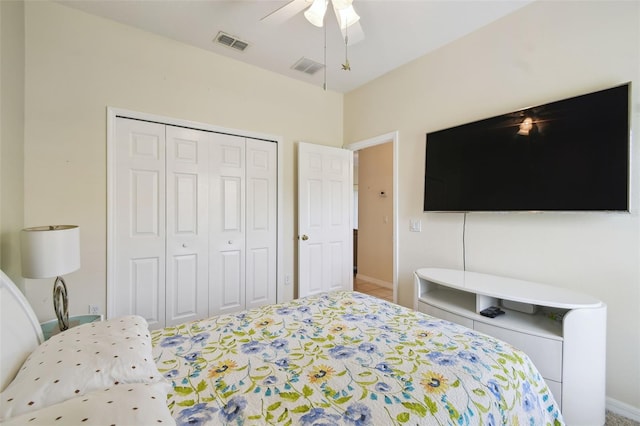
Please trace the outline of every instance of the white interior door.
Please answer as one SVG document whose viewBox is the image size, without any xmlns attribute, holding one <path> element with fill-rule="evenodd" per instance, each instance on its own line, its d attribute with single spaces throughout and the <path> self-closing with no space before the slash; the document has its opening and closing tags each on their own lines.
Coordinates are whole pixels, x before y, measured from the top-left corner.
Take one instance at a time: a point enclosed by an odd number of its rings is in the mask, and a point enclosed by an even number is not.
<svg viewBox="0 0 640 426">
<path fill-rule="evenodd" d="M 208 222 L 209 195 L 208 191 L 209 163 L 208 149 L 212 139 L 212 133 L 179 127 L 166 126 L 166 160 L 167 164 L 166 179 L 167 192 L 166 203 L 166 218 L 167 222 L 166 243 L 166 326 L 208 317 L 208 275 L 209 271 L 208 256 L 209 247 Z"/>
<path fill-rule="evenodd" d="M 299 284 L 298 293 L 299 297 L 335 290 L 351 290 L 353 286 L 353 249 L 352 212 L 353 152 L 343 149 L 299 142 L 298 149 L 298 252 Z"/>
<path fill-rule="evenodd" d="M 114 238 L 117 249 L 113 265 L 116 286 L 111 287 L 113 304 L 110 308 L 112 317 L 134 313 L 143 316 L 152 328 L 163 327 L 165 323 L 165 143 L 165 125 L 122 118 L 118 118 L 116 132 L 115 208 L 114 215 Z"/>
</svg>

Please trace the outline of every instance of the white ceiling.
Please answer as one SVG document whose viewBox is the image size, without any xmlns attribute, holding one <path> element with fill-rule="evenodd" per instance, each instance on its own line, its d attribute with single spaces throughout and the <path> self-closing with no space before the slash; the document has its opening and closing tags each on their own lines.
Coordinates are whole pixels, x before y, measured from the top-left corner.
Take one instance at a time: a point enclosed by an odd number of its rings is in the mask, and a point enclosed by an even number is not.
<svg viewBox="0 0 640 426">
<path fill-rule="evenodd" d="M 324 64 L 324 30 L 313 26 L 299 13 L 279 24 L 260 19 L 286 4 L 288 0 L 76 0 L 59 0 L 58 2 L 80 10 L 107 18 L 257 66 L 322 88 L 325 78 L 323 70 L 312 76 L 290 68 L 301 58 L 306 57 Z M 394 69 L 469 33 L 524 6 L 534 0 L 354 0 L 353 5 L 360 18 L 360 25 L 365 35 L 365 39 L 348 47 L 348 57 L 351 67 L 350 71 L 341 70 L 341 65 L 345 60 L 345 47 L 332 8 L 327 8 L 326 25 L 326 81 L 328 90 L 346 93 Z M 243 53 L 212 42 L 220 30 L 249 43 L 249 47 Z"/>
</svg>

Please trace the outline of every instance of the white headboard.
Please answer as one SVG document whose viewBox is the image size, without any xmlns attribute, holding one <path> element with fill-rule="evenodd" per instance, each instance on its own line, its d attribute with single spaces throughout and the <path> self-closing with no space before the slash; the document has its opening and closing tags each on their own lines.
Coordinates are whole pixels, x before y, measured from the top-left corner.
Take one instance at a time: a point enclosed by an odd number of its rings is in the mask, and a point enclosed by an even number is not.
<svg viewBox="0 0 640 426">
<path fill-rule="evenodd" d="M 7 275 L 0 269 L 0 393 L 11 382 L 30 353 L 44 341 L 41 327 L 35 314 L 25 297 Z"/>
</svg>

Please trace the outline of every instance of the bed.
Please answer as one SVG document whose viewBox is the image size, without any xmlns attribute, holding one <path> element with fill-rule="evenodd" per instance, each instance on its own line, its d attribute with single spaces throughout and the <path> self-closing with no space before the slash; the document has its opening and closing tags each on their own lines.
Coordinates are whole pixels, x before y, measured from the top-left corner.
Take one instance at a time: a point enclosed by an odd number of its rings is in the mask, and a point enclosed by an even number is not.
<svg viewBox="0 0 640 426">
<path fill-rule="evenodd" d="M 149 424 L 318 425 L 443 424 L 470 425 L 527 424 L 534 425 L 563 424 L 561 413 L 544 381 L 526 355 L 507 344 L 472 330 L 357 292 L 333 292 L 234 314 L 223 315 L 150 332 L 143 318 L 130 316 L 75 327 L 42 343 L 34 313 L 10 280 L 2 273 L 2 387 L 0 417 L 7 424 Z"/>
</svg>

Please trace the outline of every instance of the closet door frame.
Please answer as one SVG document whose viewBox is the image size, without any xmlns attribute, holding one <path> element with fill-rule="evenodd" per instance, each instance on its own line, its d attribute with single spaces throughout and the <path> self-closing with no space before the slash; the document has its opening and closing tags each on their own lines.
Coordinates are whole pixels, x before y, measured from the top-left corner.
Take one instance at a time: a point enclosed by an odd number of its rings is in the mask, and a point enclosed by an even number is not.
<svg viewBox="0 0 640 426">
<path fill-rule="evenodd" d="M 276 290 L 278 303 L 290 300 L 293 294 L 290 281 L 285 284 L 284 261 L 283 257 L 284 249 L 284 205 L 283 201 L 284 151 L 282 141 L 282 137 L 278 136 L 242 130 L 221 127 L 208 124 L 147 113 L 111 107 L 107 107 L 107 260 L 106 275 L 107 289 L 107 303 L 106 312 L 107 318 L 115 317 L 115 297 L 116 279 L 114 262 L 116 258 L 115 233 L 116 196 L 115 192 L 116 174 L 116 122 L 118 117 L 154 122 L 166 125 L 183 127 L 206 131 L 229 134 L 248 138 L 266 140 L 277 144 L 277 251 L 276 274 L 277 283 Z"/>
</svg>

